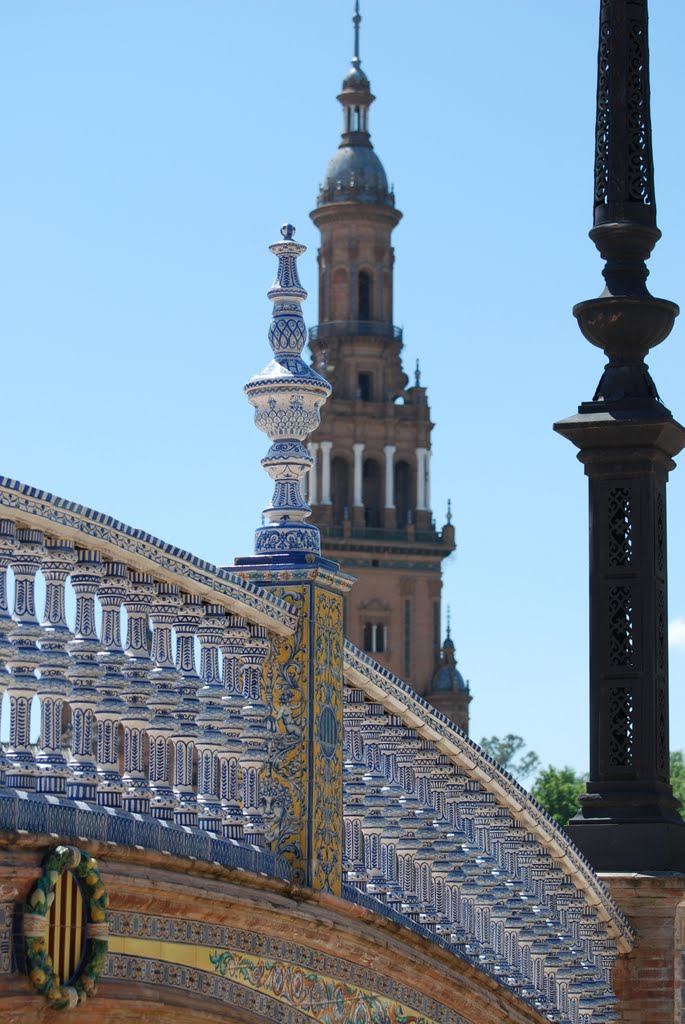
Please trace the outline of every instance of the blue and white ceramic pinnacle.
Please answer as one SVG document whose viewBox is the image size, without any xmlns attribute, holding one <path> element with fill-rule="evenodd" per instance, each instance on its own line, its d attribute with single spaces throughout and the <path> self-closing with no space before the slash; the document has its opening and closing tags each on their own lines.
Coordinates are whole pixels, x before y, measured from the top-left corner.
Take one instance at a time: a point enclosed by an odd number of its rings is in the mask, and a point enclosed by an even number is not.
<svg viewBox="0 0 685 1024">
<path fill-rule="evenodd" d="M 270 505 L 263 509 L 267 524 L 256 531 L 255 554 L 273 555 L 291 552 L 320 553 L 319 529 L 305 521 L 312 511 L 302 496 L 301 481 L 314 461 L 302 442 L 319 424 L 321 407 L 331 393 L 331 385 L 303 361 L 301 355 L 306 339 L 306 330 L 300 305 L 308 295 L 299 281 L 296 260 L 307 248 L 294 240 L 295 227 L 287 223 L 280 229 L 283 240 L 269 247 L 279 260 L 276 280 L 267 294 L 274 304 L 269 332 L 269 342 L 275 357 L 262 371 L 250 379 L 244 389 L 249 401 L 255 408 L 255 423 L 271 439 L 272 445 L 261 463 L 276 485 Z"/>
</svg>

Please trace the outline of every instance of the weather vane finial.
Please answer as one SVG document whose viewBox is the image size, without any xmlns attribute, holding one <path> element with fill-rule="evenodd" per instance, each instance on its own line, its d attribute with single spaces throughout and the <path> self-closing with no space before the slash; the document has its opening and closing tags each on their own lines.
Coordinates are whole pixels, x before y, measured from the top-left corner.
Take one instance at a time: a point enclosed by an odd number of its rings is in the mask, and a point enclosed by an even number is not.
<svg viewBox="0 0 685 1024">
<path fill-rule="evenodd" d="M 359 8 L 359 0 L 355 0 L 355 13 L 353 17 L 354 29 L 354 58 L 355 62 L 360 62 L 359 45 L 359 30 L 361 19 Z"/>
<path fill-rule="evenodd" d="M 447 607 L 447 639 L 451 639 L 451 609 L 449 605 Z"/>
</svg>

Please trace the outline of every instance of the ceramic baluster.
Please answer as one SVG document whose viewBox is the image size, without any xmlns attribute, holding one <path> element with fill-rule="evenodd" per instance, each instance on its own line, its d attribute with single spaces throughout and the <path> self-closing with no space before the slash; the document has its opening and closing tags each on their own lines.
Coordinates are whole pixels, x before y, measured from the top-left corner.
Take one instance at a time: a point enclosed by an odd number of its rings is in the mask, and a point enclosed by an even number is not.
<svg viewBox="0 0 685 1024">
<path fill-rule="evenodd" d="M 98 782 L 96 800 L 100 806 L 121 808 L 124 788 L 119 767 L 119 727 L 126 712 L 126 704 L 122 697 L 128 683 L 121 669 L 126 659 L 121 642 L 121 608 L 127 592 L 128 582 L 128 570 L 125 562 L 110 562 L 105 564 L 105 572 L 98 591 L 102 611 L 101 650 L 97 657 L 103 672 L 96 684 L 99 700 L 95 710 L 97 730 L 97 762 Z"/>
<path fill-rule="evenodd" d="M 152 666 L 149 649 L 148 617 L 152 600 L 155 595 L 154 583 L 151 574 L 129 570 L 129 581 L 124 605 L 127 615 L 127 636 L 125 652 L 126 658 L 122 668 L 128 684 L 123 696 L 127 707 L 122 722 L 124 729 L 124 765 L 123 782 L 124 786 L 123 807 L 130 812 L 144 814 L 150 811 L 151 794 L 145 769 L 146 729 L 151 717 L 149 704 L 152 688 L 149 677 Z"/>
<path fill-rule="evenodd" d="M 71 663 L 66 647 L 74 637 L 66 622 L 65 601 L 65 585 L 78 559 L 73 544 L 67 541 L 47 541 L 42 571 L 46 583 L 45 606 L 40 645 L 43 656 L 40 666 L 41 677 L 38 692 L 41 722 L 41 749 L 36 759 L 38 770 L 36 790 L 44 793 L 66 795 L 67 766 L 62 743 L 64 700 L 70 690 L 66 675 Z"/>
<path fill-rule="evenodd" d="M 152 658 L 155 666 L 149 676 L 154 688 L 148 704 L 154 716 L 147 729 L 149 740 L 149 774 L 150 788 L 153 794 L 150 810 L 154 817 L 164 820 L 173 820 L 176 800 L 170 782 L 170 739 L 178 731 L 179 725 L 176 713 L 180 698 L 178 691 L 179 675 L 175 666 L 172 628 L 182 602 L 177 585 L 158 582 L 156 596 L 151 607 L 151 618 L 153 625 Z"/>
<path fill-rule="evenodd" d="M 97 655 L 102 651 L 96 627 L 95 598 L 104 570 L 100 553 L 80 548 L 76 566 L 71 576 L 71 583 L 76 596 L 76 620 L 74 637 L 67 645 L 72 660 L 66 672 L 71 684 L 69 699 L 72 715 L 72 755 L 69 765 L 70 776 L 67 780 L 67 797 L 78 800 L 95 801 L 98 778 L 93 748 L 95 719 L 94 713 L 100 698 L 96 686 L 103 672 Z"/>
<path fill-rule="evenodd" d="M 205 617 L 200 623 L 197 633 L 201 650 L 201 669 L 200 674 L 204 684 L 198 692 L 200 707 L 197 722 L 200 732 L 196 744 L 198 755 L 198 826 L 212 832 L 221 832 L 222 808 L 218 788 L 217 772 L 219 751 L 224 748 L 225 738 L 220 729 L 224 719 L 224 708 L 222 702 L 224 691 L 219 661 L 219 648 L 223 641 L 226 618 L 222 605 L 210 604 L 205 607 Z"/>
<path fill-rule="evenodd" d="M 240 737 L 243 729 L 242 709 L 245 703 L 244 692 L 243 669 L 241 656 L 250 632 L 243 617 L 228 615 L 221 648 L 224 716 L 221 730 L 224 736 L 224 744 L 218 755 L 219 791 L 223 812 L 222 833 L 224 837 L 239 840 L 243 838 L 244 822 L 239 795 L 240 762 L 243 748 Z"/>
<path fill-rule="evenodd" d="M 260 802 L 260 777 L 268 758 L 268 733 L 265 722 L 267 708 L 263 698 L 262 675 L 262 665 L 270 647 L 266 629 L 259 626 L 250 626 L 250 636 L 243 646 L 243 669 L 246 704 L 243 708 L 244 727 L 241 737 L 243 749 L 241 762 L 242 778 L 242 797 L 245 839 L 257 846 L 265 846 L 265 824 Z"/>
<path fill-rule="evenodd" d="M 16 625 L 8 635 L 14 649 L 7 658 L 6 662 L 12 673 L 7 690 L 10 702 L 10 735 L 7 756 L 9 763 L 6 775 L 7 787 L 30 790 L 35 789 L 37 769 L 30 745 L 31 703 L 37 689 L 36 669 L 43 659 L 36 641 L 43 635 L 35 612 L 35 578 L 44 554 L 44 534 L 38 530 L 17 529 L 18 546 L 11 562 L 15 579 L 14 620 Z"/>
<path fill-rule="evenodd" d="M 14 628 L 14 622 L 8 609 L 7 594 L 7 572 L 17 545 L 15 524 L 12 520 L 0 519 L 0 721 L 1 719 L 2 697 L 10 681 L 9 672 L 3 671 L 10 655 L 14 650 L 12 643 L 8 639 L 7 634 Z M 8 761 L 4 750 L 0 747 L 0 786 L 4 783 Z"/>
<path fill-rule="evenodd" d="M 174 764 L 174 792 L 177 800 L 173 818 L 177 824 L 197 826 L 198 806 L 193 781 L 193 768 L 195 741 L 199 733 L 197 718 L 200 705 L 197 695 L 201 682 L 195 667 L 195 637 L 203 616 L 202 601 L 200 597 L 186 594 L 174 624 L 177 641 L 176 667 L 180 677 L 179 691 L 181 698 L 175 714 L 180 727 L 172 737 Z"/>
</svg>

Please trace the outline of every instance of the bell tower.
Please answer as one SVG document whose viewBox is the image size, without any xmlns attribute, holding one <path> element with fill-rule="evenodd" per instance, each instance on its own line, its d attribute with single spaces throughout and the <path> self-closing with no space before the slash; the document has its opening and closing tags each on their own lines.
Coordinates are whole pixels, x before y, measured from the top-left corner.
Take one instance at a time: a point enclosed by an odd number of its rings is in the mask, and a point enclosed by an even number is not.
<svg viewBox="0 0 685 1024">
<path fill-rule="evenodd" d="M 321 233 L 319 256 L 319 324 L 309 330 L 313 367 L 331 382 L 334 394 L 322 412 L 322 423 L 309 447 L 314 463 L 308 477 L 308 499 L 321 532 L 322 554 L 336 561 L 359 580 L 346 597 L 346 636 L 430 700 L 434 677 L 443 663 L 441 628 L 441 562 L 456 548 L 450 515 L 439 533 L 432 519 L 430 492 L 431 421 L 426 389 L 421 384 L 418 363 L 411 387 L 402 365 L 403 330 L 393 324 L 393 230 L 402 217 L 369 133 L 369 110 L 375 98 L 360 61 L 359 32 L 361 19 L 357 1 L 354 18 L 354 56 L 338 97 L 343 115 L 341 143 L 329 163 L 311 218 Z M 467 731 L 469 691 L 458 672 L 453 691 L 441 690 L 437 703 L 443 712 Z"/>
</svg>

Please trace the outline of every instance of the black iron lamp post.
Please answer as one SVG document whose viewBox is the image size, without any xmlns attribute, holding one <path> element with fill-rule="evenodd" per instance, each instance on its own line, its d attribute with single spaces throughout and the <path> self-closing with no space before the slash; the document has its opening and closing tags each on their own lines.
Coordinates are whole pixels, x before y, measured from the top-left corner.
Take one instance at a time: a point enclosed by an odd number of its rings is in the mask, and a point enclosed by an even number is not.
<svg viewBox="0 0 685 1024">
<path fill-rule="evenodd" d="M 685 870 L 685 829 L 669 781 L 666 520 L 666 482 L 676 454 L 685 446 L 685 431 L 660 400 L 644 360 L 649 350 L 668 337 L 679 309 L 672 301 L 654 298 L 646 288 L 646 262 L 661 234 L 656 224 L 651 135 L 647 0 L 601 0 L 597 101 L 594 225 L 590 235 L 606 264 L 603 274 L 607 286 L 599 298 L 579 303 L 573 310 L 585 338 L 605 351 L 608 361 L 592 401 L 582 403 L 576 415 L 555 424 L 555 429 L 577 446 L 589 483 L 590 552 L 590 778 L 580 811 L 567 830 L 598 871 Z"/>
</svg>

